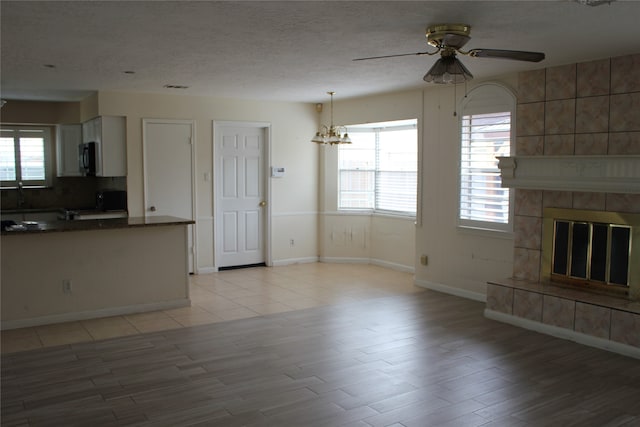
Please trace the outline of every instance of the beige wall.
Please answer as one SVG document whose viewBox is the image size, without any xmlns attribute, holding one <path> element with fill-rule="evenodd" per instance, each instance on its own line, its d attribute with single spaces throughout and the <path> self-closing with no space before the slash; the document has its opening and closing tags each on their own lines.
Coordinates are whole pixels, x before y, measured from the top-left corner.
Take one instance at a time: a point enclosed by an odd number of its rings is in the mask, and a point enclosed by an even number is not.
<svg viewBox="0 0 640 427">
<path fill-rule="evenodd" d="M 415 219 L 411 218 L 400 218 L 389 216 L 384 216 L 376 215 L 371 218 L 370 239 L 371 244 L 370 259 L 376 264 L 406 271 L 414 272 L 415 246 L 416 234 Z"/>
<path fill-rule="evenodd" d="M 99 115 L 98 96 L 98 92 L 82 100 L 79 104 L 80 112 L 80 122 L 84 122 L 88 120 L 93 119 Z"/>
<path fill-rule="evenodd" d="M 423 145 L 422 160 L 422 214 L 416 234 L 416 282 L 422 285 L 481 300 L 486 292 L 486 280 L 511 276 L 513 257 L 513 236 L 500 233 L 475 231 L 459 228 L 457 224 L 458 208 L 459 121 L 460 103 L 464 96 L 464 86 L 460 85 L 455 89 L 451 86 L 431 86 L 424 91 Z M 513 90 L 517 83 L 517 77 L 512 75 L 490 80 L 473 80 L 467 86 L 468 90 L 488 81 L 500 83 Z M 428 265 L 424 266 L 417 261 L 421 255 L 428 255 Z M 456 95 L 457 106 L 453 103 Z M 459 114 L 454 116 L 454 110 Z"/>
<path fill-rule="evenodd" d="M 213 174 L 212 153 L 212 121 L 233 121 L 266 122 L 271 124 L 271 165 L 287 167 L 287 176 L 269 180 L 272 242 L 270 250 L 274 264 L 320 259 L 380 262 L 393 267 L 415 270 L 415 283 L 479 299 L 485 298 L 486 281 L 509 277 L 513 274 L 514 254 L 514 237 L 509 235 L 468 231 L 457 227 L 459 117 L 454 116 L 454 99 L 458 106 L 464 95 L 464 87 L 460 85 L 455 89 L 451 86 L 426 86 L 421 89 L 354 99 L 335 100 L 334 121 L 337 125 L 417 118 L 419 125 L 419 142 L 421 151 L 418 216 L 415 225 L 413 220 L 365 215 L 346 215 L 337 211 L 337 147 L 318 146 L 309 142 L 320 120 L 327 124 L 329 117 L 328 104 L 319 118 L 312 104 L 282 103 L 181 96 L 103 92 L 83 102 L 80 114 L 84 120 L 95 114 L 127 116 L 128 189 L 131 215 L 143 215 L 142 118 L 190 119 L 196 122 L 197 181 L 198 268 L 213 268 L 213 211 L 212 182 L 204 179 L 204 172 Z M 467 90 L 487 81 L 498 82 L 516 91 L 519 77 L 515 74 L 484 80 L 474 80 L 468 84 Z M 423 254 L 428 256 L 429 264 L 423 267 L 417 260 Z"/>
<path fill-rule="evenodd" d="M 204 172 L 213 173 L 212 153 L 213 121 L 233 121 L 266 122 L 271 124 L 271 165 L 287 167 L 285 178 L 268 180 L 271 189 L 270 206 L 272 214 L 270 251 L 274 264 L 314 260 L 372 262 L 412 271 L 420 254 L 429 255 L 429 266 L 416 266 L 416 282 L 423 284 L 436 284 L 483 293 L 485 280 L 509 276 L 512 258 L 512 241 L 462 233 L 455 226 L 457 167 L 457 120 L 452 113 L 453 91 L 451 87 L 428 87 L 423 90 L 414 90 L 335 102 L 334 123 L 349 124 L 416 118 L 419 122 L 419 137 L 422 153 L 421 205 L 417 229 L 413 219 L 341 214 L 337 212 L 337 147 L 318 146 L 309 142 L 320 118 L 312 104 L 263 102 L 183 96 L 102 92 L 83 101 L 80 106 L 81 121 L 97 115 L 122 115 L 127 117 L 127 147 L 129 206 L 131 216 L 143 215 L 142 118 L 188 119 L 196 122 L 196 169 L 198 250 L 197 267 L 201 272 L 213 268 L 213 208 L 212 181 L 205 181 Z M 329 109 L 324 108 L 322 123 L 329 121 Z M 480 255 L 488 246 L 490 255 Z"/>
<path fill-rule="evenodd" d="M 464 96 L 464 86 L 460 85 L 455 89 L 451 86 L 430 86 L 424 93 L 423 149 L 422 156 L 422 214 L 420 224 L 416 232 L 416 283 L 433 288 L 481 300 L 485 298 L 487 280 L 510 276 L 513 262 L 513 236 L 502 233 L 474 231 L 458 227 L 458 173 L 460 138 L 459 132 L 460 104 Z M 500 83 L 509 88 L 516 88 L 516 75 L 490 80 Z M 428 265 L 424 266 L 418 262 L 420 255 L 428 255 Z M 487 81 L 473 80 L 467 86 L 468 90 Z M 457 106 L 453 103 L 456 95 Z"/>
<path fill-rule="evenodd" d="M 80 122 L 81 116 L 80 102 L 39 102 L 29 101 L 9 100 L 0 110 L 0 122 L 8 124 L 12 123 L 19 124 L 71 124 Z"/>
<path fill-rule="evenodd" d="M 278 263 L 284 260 L 317 260 L 318 162 L 318 147 L 308 141 L 317 127 L 318 116 L 313 105 L 309 104 L 278 102 L 268 102 L 169 95 L 100 92 L 98 96 L 99 115 L 119 115 L 127 117 L 127 181 L 130 216 L 144 216 L 144 183 L 142 137 L 142 118 L 194 120 L 196 129 L 196 162 L 195 169 L 197 200 L 197 270 L 203 272 L 214 269 L 214 215 L 213 180 L 205 180 L 205 172 L 215 176 L 213 168 L 213 121 L 237 121 L 266 123 L 271 125 L 271 144 L 269 165 L 286 167 L 286 177 L 275 179 L 269 178 L 267 183 L 270 187 L 269 207 L 272 214 L 271 231 L 272 243 L 270 249 L 273 262 Z M 292 238 L 295 243 L 294 247 L 289 244 Z"/>
<path fill-rule="evenodd" d="M 395 218 L 352 213 L 339 212 L 337 208 L 337 190 L 338 150 L 337 146 L 321 146 L 321 159 L 320 204 L 321 208 L 319 236 L 320 242 L 320 259 L 330 261 L 370 262 L 403 270 L 413 271 L 415 254 L 415 220 L 411 218 Z M 420 140 L 420 125 L 422 118 L 422 91 L 413 90 L 361 98 L 334 101 L 334 123 L 345 125 L 409 119 L 418 119 L 419 135 Z M 324 108 L 321 122 L 328 124 L 330 120 L 330 109 Z"/>
<path fill-rule="evenodd" d="M 320 254 L 322 259 L 367 259 L 393 267 L 414 270 L 417 284 L 478 299 L 484 299 L 487 280 L 511 276 L 513 259 L 513 235 L 467 231 L 457 227 L 458 190 L 459 116 L 454 116 L 454 95 L 460 103 L 464 95 L 464 86 L 460 85 L 455 89 L 451 86 L 427 86 L 423 89 L 334 102 L 334 123 L 349 124 L 418 118 L 420 158 L 419 202 L 417 224 L 412 220 L 373 216 L 342 215 L 337 212 L 337 149 L 326 146 L 321 148 L 321 183 Z M 516 88 L 517 76 L 512 75 L 492 80 L 511 88 Z M 428 266 L 420 265 L 419 258 L 423 254 L 428 256 Z M 485 81 L 477 80 L 468 85 L 468 90 Z"/>
<path fill-rule="evenodd" d="M 73 231 L 8 235 L 2 235 L 1 274 L 2 328 L 7 329 L 145 311 L 189 306 L 189 297 L 186 252 L 186 226 L 182 225 L 102 230 Z M 71 280 L 72 291 L 69 295 L 63 292 L 63 280 Z"/>
<path fill-rule="evenodd" d="M 329 262 L 345 262 L 370 263 L 405 271 L 413 272 L 413 264 L 415 249 L 415 227 L 413 218 L 407 218 L 377 215 L 349 214 L 337 213 L 324 213 L 321 220 L 322 224 L 320 259 Z"/>
</svg>

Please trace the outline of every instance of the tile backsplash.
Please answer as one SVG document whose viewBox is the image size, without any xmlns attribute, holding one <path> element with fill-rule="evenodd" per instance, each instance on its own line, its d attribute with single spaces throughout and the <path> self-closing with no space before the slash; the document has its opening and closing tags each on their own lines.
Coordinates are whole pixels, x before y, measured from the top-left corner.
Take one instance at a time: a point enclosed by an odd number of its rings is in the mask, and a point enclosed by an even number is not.
<svg viewBox="0 0 640 427">
<path fill-rule="evenodd" d="M 46 209 L 69 208 L 89 208 L 95 206 L 96 192 L 102 190 L 126 190 L 126 177 L 105 178 L 101 177 L 69 177 L 65 178 L 54 178 L 50 188 L 24 188 L 24 204 L 21 209 Z M 17 202 L 18 190 L 10 189 L 1 190 L 0 206 L 2 210 L 10 210 L 18 208 Z"/>
<path fill-rule="evenodd" d="M 516 155 L 640 155 L 640 54 L 568 65 L 520 73 L 518 77 L 518 96 L 516 138 Z M 640 213 L 640 194 L 599 193 L 516 189 L 515 208 L 514 278 L 535 281 L 540 279 L 541 238 L 532 234 L 542 234 L 541 220 L 543 208 L 550 207 Z"/>
</svg>

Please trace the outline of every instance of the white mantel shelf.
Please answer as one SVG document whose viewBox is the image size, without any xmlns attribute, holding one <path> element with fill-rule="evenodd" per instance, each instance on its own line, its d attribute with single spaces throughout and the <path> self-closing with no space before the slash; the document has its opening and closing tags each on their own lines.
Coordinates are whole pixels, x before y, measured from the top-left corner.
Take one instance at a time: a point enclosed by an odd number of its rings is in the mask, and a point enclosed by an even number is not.
<svg viewBox="0 0 640 427">
<path fill-rule="evenodd" d="M 498 157 L 503 187 L 527 189 L 596 192 L 625 193 L 640 193 L 640 155 L 621 155 L 599 156 L 530 156 Z"/>
</svg>

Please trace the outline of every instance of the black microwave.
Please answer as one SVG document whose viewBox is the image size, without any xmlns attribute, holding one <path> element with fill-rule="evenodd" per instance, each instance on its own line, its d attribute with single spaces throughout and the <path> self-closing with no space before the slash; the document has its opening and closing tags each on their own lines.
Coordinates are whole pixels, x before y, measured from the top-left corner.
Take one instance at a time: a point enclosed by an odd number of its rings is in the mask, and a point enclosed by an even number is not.
<svg viewBox="0 0 640 427">
<path fill-rule="evenodd" d="M 104 190 L 96 193 L 96 209 L 102 211 L 118 211 L 127 210 L 127 192 L 120 190 Z"/>
<path fill-rule="evenodd" d="M 80 171 L 83 175 L 88 176 L 96 176 L 96 142 L 89 142 L 87 143 L 80 144 L 79 149 L 79 163 Z"/>
</svg>

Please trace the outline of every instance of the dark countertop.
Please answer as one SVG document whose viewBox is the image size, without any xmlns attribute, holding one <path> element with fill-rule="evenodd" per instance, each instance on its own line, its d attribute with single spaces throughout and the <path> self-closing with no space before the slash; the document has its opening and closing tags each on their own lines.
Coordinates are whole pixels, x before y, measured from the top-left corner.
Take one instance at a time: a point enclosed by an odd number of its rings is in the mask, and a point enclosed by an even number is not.
<svg viewBox="0 0 640 427">
<path fill-rule="evenodd" d="M 24 229 L 12 230 L 8 231 L 3 229 L 1 233 L 2 236 L 18 234 L 31 234 L 57 232 L 80 231 L 107 229 L 115 229 L 160 226 L 185 225 L 194 224 L 193 220 L 169 216 L 155 216 L 151 217 L 135 217 L 108 219 L 92 220 L 69 220 L 47 221 L 27 221 Z M 22 224 L 20 221 L 16 223 Z"/>
</svg>

